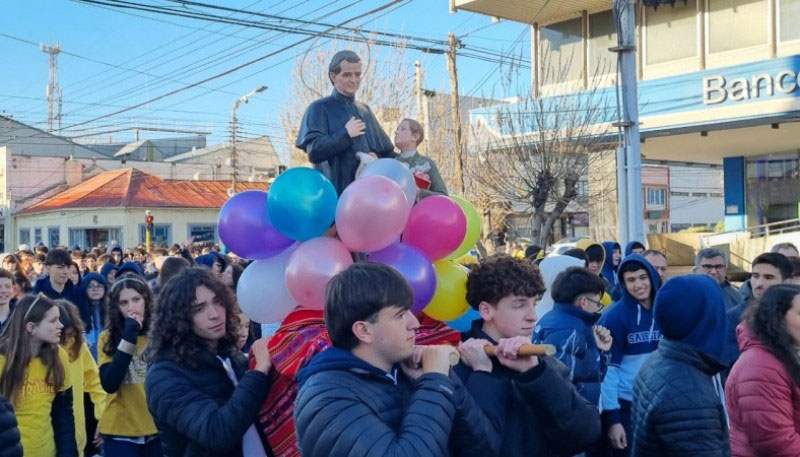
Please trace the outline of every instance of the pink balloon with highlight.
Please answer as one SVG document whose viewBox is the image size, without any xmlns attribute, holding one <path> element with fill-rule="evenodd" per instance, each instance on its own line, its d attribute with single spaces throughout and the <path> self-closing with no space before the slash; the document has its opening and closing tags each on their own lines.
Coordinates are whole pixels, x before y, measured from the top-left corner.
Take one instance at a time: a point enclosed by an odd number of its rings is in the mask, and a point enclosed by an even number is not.
<svg viewBox="0 0 800 457">
<path fill-rule="evenodd" d="M 286 269 L 285 278 L 287 287 L 290 294 L 299 305 L 310 309 L 323 310 L 325 301 L 325 288 L 330 280 L 338 273 L 344 270 L 353 263 L 351 253 L 344 244 L 334 238 L 326 237 L 318 237 L 302 243 L 290 256 Z"/>
<path fill-rule="evenodd" d="M 415 246 L 428 256 L 434 262 L 444 258 L 455 251 L 460 245 L 464 239 L 467 227 L 467 221 L 464 212 L 456 202 L 448 197 L 436 195 L 423 199 L 412 208 L 402 239 L 403 243 Z"/>
<path fill-rule="evenodd" d="M 356 180 L 347 187 L 339 198 L 336 213 L 336 227 L 341 240 L 351 251 L 369 253 L 383 249 L 397 241 L 402 233 L 408 219 L 410 210 L 405 194 L 399 185 L 390 179 L 383 176 L 373 175 Z"/>
</svg>

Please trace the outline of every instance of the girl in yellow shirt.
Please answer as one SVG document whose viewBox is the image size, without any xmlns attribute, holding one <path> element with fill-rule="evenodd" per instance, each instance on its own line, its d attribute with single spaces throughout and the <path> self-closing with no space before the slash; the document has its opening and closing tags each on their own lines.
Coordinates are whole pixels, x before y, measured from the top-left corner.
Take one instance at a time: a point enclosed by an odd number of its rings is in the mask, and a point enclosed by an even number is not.
<svg viewBox="0 0 800 457">
<path fill-rule="evenodd" d="M 0 394 L 11 401 L 17 418 L 25 457 L 78 456 L 72 407 L 73 399 L 68 356 L 65 350 L 59 346 L 63 326 L 59 319 L 60 311 L 53 301 L 42 294 L 25 296 L 19 301 L 11 318 L 0 338 Z"/>
<path fill-rule="evenodd" d="M 83 457 L 87 442 L 87 433 L 84 403 L 84 394 L 88 394 L 94 407 L 94 416 L 99 422 L 105 404 L 106 394 L 101 385 L 99 375 L 99 369 L 84 339 L 83 325 L 78 308 L 70 302 L 65 300 L 56 300 L 60 313 L 59 319 L 64 326 L 61 335 L 60 344 L 67 351 L 69 358 L 69 370 L 73 388 L 73 410 L 75 421 L 75 429 L 79 455 Z M 94 430 L 90 436 L 94 438 Z"/>
<path fill-rule="evenodd" d="M 97 345 L 100 368 L 100 381 L 108 395 L 99 427 L 106 455 L 112 456 L 161 457 L 161 444 L 155 424 L 148 408 L 144 390 L 144 378 L 147 370 L 144 355 L 147 345 L 147 335 L 153 310 L 153 292 L 140 276 L 131 275 L 118 278 L 109 291 L 106 327 L 101 334 Z"/>
<path fill-rule="evenodd" d="M 98 352 L 101 385 L 108 394 L 105 408 L 98 427 L 103 440 L 105 455 L 116 457 L 160 457 L 162 453 L 158 432 L 147 406 L 144 385 L 146 370 L 146 363 L 143 357 L 148 341 L 146 334 L 149 329 L 154 301 L 152 291 L 140 276 L 131 275 L 118 278 L 109 290 L 106 329 L 99 335 Z"/>
</svg>

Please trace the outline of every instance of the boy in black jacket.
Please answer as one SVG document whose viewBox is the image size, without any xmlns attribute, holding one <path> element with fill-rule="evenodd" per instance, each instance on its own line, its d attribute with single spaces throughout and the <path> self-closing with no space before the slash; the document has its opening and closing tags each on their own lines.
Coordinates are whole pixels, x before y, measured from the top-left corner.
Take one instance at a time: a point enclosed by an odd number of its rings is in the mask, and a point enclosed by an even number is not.
<svg viewBox="0 0 800 457">
<path fill-rule="evenodd" d="M 455 371 L 471 392 L 481 392 L 485 395 L 497 389 L 507 392 L 507 398 L 499 405 L 504 412 L 501 421 L 501 454 L 505 457 L 528 456 L 574 455 L 590 448 L 600 438 L 600 419 L 598 409 L 578 394 L 570 381 L 564 365 L 550 357 L 516 356 L 520 345 L 530 343 L 537 319 L 535 306 L 545 289 L 537 269 L 527 261 L 506 256 L 494 256 L 483 261 L 470 273 L 467 284 L 467 299 L 471 307 L 479 311 L 482 318 L 473 322 L 471 330 L 462 334 L 462 342 L 459 348 L 461 360 Z M 482 349 L 489 344 L 497 344 L 496 358 L 490 359 Z M 486 402 L 478 395 L 475 400 L 483 406 Z"/>
</svg>

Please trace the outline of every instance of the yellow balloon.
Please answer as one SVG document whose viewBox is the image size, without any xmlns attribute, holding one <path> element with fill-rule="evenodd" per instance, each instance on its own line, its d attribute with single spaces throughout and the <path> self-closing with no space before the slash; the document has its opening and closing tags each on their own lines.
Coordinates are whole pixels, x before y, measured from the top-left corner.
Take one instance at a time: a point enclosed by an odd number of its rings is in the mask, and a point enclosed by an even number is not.
<svg viewBox="0 0 800 457">
<path fill-rule="evenodd" d="M 469 306 L 466 300 L 466 292 L 467 270 L 461 266 L 451 261 L 446 260 L 442 260 L 434 263 L 437 280 L 437 284 L 434 296 L 428 305 L 424 308 L 423 312 L 430 317 L 439 321 L 447 321 L 454 320 L 460 317 L 468 311 Z"/>
<path fill-rule="evenodd" d="M 480 238 L 481 230 L 481 219 L 475 207 L 467 200 L 459 196 L 450 196 L 460 207 L 465 214 L 467 223 L 465 236 L 462 242 L 456 250 L 445 258 L 447 260 L 454 260 L 463 256 L 472 248 L 473 248 Z"/>
</svg>

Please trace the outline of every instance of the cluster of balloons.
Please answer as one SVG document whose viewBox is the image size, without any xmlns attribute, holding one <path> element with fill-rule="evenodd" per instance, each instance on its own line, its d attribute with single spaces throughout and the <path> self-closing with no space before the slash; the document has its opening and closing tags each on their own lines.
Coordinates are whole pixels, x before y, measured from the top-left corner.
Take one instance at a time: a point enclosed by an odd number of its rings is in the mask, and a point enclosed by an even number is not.
<svg viewBox="0 0 800 457">
<path fill-rule="evenodd" d="M 255 260 L 243 273 L 237 286 L 237 297 L 242 310 L 255 322 L 271 323 L 280 321 L 298 305 L 311 309 L 323 309 L 326 285 L 332 277 L 353 263 L 353 253 L 365 256 L 371 261 L 389 265 L 405 277 L 414 292 L 413 313 L 423 312 L 436 320 L 452 321 L 467 313 L 466 292 L 467 269 L 452 261 L 464 255 L 478 242 L 480 234 L 480 218 L 474 206 L 461 197 L 432 196 L 417 202 L 417 189 L 411 170 L 395 159 L 379 159 L 369 164 L 360 175 L 338 198 L 334 186 L 323 174 L 311 168 L 292 168 L 278 176 L 268 192 L 246 191 L 233 196 L 221 209 L 218 226 L 221 240 L 231 251 L 242 257 Z"/>
</svg>

